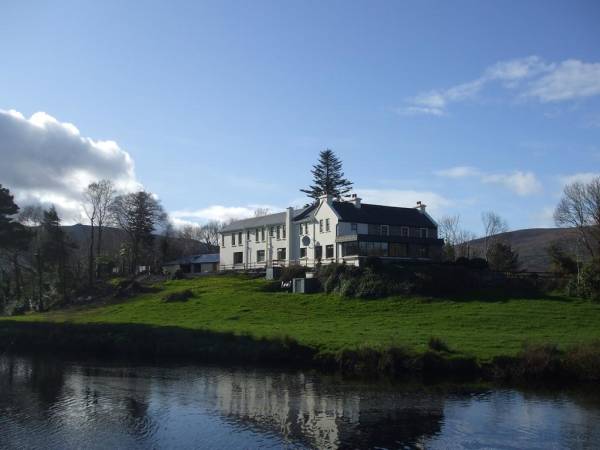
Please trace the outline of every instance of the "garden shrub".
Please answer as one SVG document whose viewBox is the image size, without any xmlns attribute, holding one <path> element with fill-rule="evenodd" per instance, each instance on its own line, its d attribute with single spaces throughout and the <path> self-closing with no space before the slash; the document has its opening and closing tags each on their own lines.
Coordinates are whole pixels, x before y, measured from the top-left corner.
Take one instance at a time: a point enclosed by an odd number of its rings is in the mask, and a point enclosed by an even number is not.
<svg viewBox="0 0 600 450">
<path fill-rule="evenodd" d="M 439 352 L 450 352 L 450 348 L 449 347 L 445 341 L 438 337 L 430 337 L 428 341 L 428 345 L 429 349 Z"/>
<path fill-rule="evenodd" d="M 281 281 L 286 282 L 290 281 L 295 278 L 304 278 L 307 271 L 307 268 L 298 264 L 294 264 L 283 268 L 281 272 L 280 279 Z"/>
<path fill-rule="evenodd" d="M 168 294 L 163 297 L 163 301 L 168 303 L 169 302 L 184 302 L 193 297 L 194 293 L 189 289 L 173 292 Z"/>
</svg>

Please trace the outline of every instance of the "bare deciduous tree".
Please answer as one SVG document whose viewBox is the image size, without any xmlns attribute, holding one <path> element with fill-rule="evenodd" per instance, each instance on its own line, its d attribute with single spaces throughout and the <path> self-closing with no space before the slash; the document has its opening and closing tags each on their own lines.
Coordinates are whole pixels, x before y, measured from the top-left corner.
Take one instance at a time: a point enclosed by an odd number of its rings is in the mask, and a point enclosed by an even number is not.
<svg viewBox="0 0 600 450">
<path fill-rule="evenodd" d="M 454 216 L 443 216 L 438 223 L 438 228 L 440 236 L 445 241 L 444 249 L 447 259 L 452 260 L 456 259 L 458 257 L 471 257 L 468 243 L 472 240 L 476 238 L 476 234 L 461 228 L 459 215 Z"/>
<path fill-rule="evenodd" d="M 497 235 L 508 231 L 508 226 L 506 221 L 496 213 L 492 211 L 489 211 L 482 213 L 482 221 L 484 229 L 484 256 L 487 260 L 489 248 L 495 240 Z"/>
<path fill-rule="evenodd" d="M 83 207 L 90 223 L 90 237 L 88 267 L 88 284 L 93 285 L 95 269 L 94 244 L 95 232 L 94 227 L 98 225 L 98 238 L 96 246 L 96 256 L 101 255 L 101 250 L 102 228 L 107 220 L 110 210 L 110 206 L 114 197 L 114 190 L 112 182 L 108 180 L 100 180 L 100 181 L 89 184 L 83 195 L 84 199 Z"/>
<path fill-rule="evenodd" d="M 272 212 L 271 211 L 269 208 L 265 207 L 259 207 L 254 210 L 254 217 L 260 217 L 268 215 Z"/>
<path fill-rule="evenodd" d="M 554 220 L 557 225 L 563 227 L 572 227 L 576 229 L 580 236 L 582 242 L 592 257 L 600 255 L 600 177 L 596 177 L 588 183 L 575 182 L 565 186 L 562 197 L 557 206 L 554 213 Z"/>
<path fill-rule="evenodd" d="M 200 227 L 200 241 L 204 243 L 208 246 L 219 246 L 219 233 L 223 226 L 222 222 L 216 221 L 210 221 Z"/>
</svg>

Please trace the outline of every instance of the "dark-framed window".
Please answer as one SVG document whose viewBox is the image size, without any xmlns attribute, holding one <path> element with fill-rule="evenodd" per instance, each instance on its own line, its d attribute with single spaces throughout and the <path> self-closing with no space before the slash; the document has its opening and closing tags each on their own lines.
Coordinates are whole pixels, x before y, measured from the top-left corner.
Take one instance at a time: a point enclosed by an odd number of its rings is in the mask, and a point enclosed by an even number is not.
<svg viewBox="0 0 600 450">
<path fill-rule="evenodd" d="M 404 226 L 402 227 L 401 228 L 401 236 L 404 237 L 408 237 L 409 235 L 409 227 Z"/>
<path fill-rule="evenodd" d="M 306 258 L 307 252 L 307 251 L 306 247 L 301 247 L 300 250 L 300 258 Z"/>
<path fill-rule="evenodd" d="M 357 225 L 359 224 L 356 223 L 351 223 L 351 231 L 356 233 L 358 229 Z"/>
<path fill-rule="evenodd" d="M 277 248 L 277 259 L 280 260 L 285 260 L 286 258 L 286 248 Z"/>
<path fill-rule="evenodd" d="M 282 228 L 282 238 L 285 239 L 286 239 L 286 225 L 283 225 Z"/>
<path fill-rule="evenodd" d="M 222 247 L 225 247 L 225 236 L 223 233 L 221 236 L 222 243 Z"/>
<path fill-rule="evenodd" d="M 322 234 L 323 230 L 323 221 L 321 218 L 319 221 L 319 230 Z"/>
<path fill-rule="evenodd" d="M 341 251 L 342 257 L 347 256 L 354 256 L 359 254 L 359 249 L 358 242 L 354 241 L 352 242 L 345 242 L 341 244 Z"/>
<path fill-rule="evenodd" d="M 408 257 L 409 255 L 408 244 L 404 243 L 390 243 L 389 246 L 389 256 L 392 257 Z"/>
<path fill-rule="evenodd" d="M 275 235 L 275 228 L 276 227 L 272 226 L 270 228 L 270 237 L 274 237 Z"/>
<path fill-rule="evenodd" d="M 381 233 L 381 228 L 379 224 L 369 224 L 368 227 L 368 234 L 371 235 L 380 235 Z"/>
<path fill-rule="evenodd" d="M 276 228 L 276 238 L 279 240 L 281 237 L 281 228 L 282 227 L 278 226 Z"/>
<path fill-rule="evenodd" d="M 365 256 L 374 256 L 383 257 L 388 256 L 388 242 L 373 242 L 361 241 L 359 244 L 359 249 L 360 255 Z"/>
<path fill-rule="evenodd" d="M 233 255 L 233 263 L 236 264 L 242 264 L 243 262 L 243 252 L 234 252 Z"/>
<path fill-rule="evenodd" d="M 427 229 L 425 228 L 419 228 L 418 231 L 418 237 L 421 238 L 427 238 Z"/>
<path fill-rule="evenodd" d="M 325 257 L 328 258 L 333 258 L 334 256 L 334 247 L 331 243 L 330 245 L 326 245 L 325 252 Z"/>
<path fill-rule="evenodd" d="M 239 232 L 238 235 L 238 244 L 241 245 L 242 243 L 242 237 L 243 233 L 241 232 Z"/>
<path fill-rule="evenodd" d="M 263 226 L 261 229 L 261 241 L 265 242 L 265 229 Z"/>
<path fill-rule="evenodd" d="M 428 258 L 429 256 L 429 247 L 426 245 L 419 245 L 417 248 L 417 254 L 419 258 Z"/>
<path fill-rule="evenodd" d="M 257 227 L 255 230 L 255 241 L 258 242 L 259 242 L 259 230 Z"/>
<path fill-rule="evenodd" d="M 264 262 L 265 260 L 265 250 L 257 250 L 256 258 L 257 262 Z"/>
<path fill-rule="evenodd" d="M 247 230 L 246 233 L 246 239 L 248 243 L 250 240 L 250 230 Z"/>
<path fill-rule="evenodd" d="M 328 232 L 330 231 L 330 220 L 331 219 L 327 218 L 325 220 L 325 231 Z"/>
<path fill-rule="evenodd" d="M 231 238 L 231 245 L 234 246 L 236 245 L 236 237 L 235 233 L 232 233 Z"/>
<path fill-rule="evenodd" d="M 322 246 L 318 245 L 320 246 L 315 246 L 315 259 L 320 260 L 318 259 L 322 259 Z"/>
<path fill-rule="evenodd" d="M 389 226 L 387 225 L 381 225 L 380 232 L 381 230 L 381 235 L 387 236 L 388 234 L 389 236 Z"/>
</svg>

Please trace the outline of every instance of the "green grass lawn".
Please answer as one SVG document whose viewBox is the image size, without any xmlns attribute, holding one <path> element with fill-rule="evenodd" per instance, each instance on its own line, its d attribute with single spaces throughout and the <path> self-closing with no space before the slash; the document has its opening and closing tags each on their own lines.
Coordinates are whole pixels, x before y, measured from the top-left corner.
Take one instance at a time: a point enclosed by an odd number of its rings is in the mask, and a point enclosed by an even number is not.
<svg viewBox="0 0 600 450">
<path fill-rule="evenodd" d="M 261 289 L 266 281 L 234 276 L 216 276 L 166 282 L 160 292 L 141 295 L 115 304 L 16 317 L 5 320 L 86 323 L 140 324 L 233 332 L 261 338 L 289 336 L 304 344 L 329 352 L 364 346 L 382 348 L 394 345 L 407 346 L 417 351 L 425 351 L 429 337 L 440 337 L 456 352 L 486 361 L 497 355 L 515 355 L 526 341 L 537 343 L 555 343 L 561 346 L 600 340 L 600 303 L 556 297 L 542 299 L 474 300 L 468 301 L 394 297 L 376 300 L 345 299 L 334 295 L 320 294 L 309 295 L 265 292 Z M 161 300 L 167 293 L 185 289 L 194 291 L 195 297 L 183 303 L 166 303 Z"/>
</svg>

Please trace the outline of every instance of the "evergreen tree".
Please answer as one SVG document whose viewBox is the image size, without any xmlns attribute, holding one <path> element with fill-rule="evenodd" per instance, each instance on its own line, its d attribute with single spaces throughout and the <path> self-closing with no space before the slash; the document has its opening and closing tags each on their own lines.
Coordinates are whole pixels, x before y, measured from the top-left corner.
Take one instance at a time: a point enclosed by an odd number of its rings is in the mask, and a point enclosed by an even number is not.
<svg viewBox="0 0 600 450">
<path fill-rule="evenodd" d="M 17 300 L 20 300 L 22 288 L 21 265 L 20 259 L 21 255 L 28 247 L 31 235 L 26 227 L 14 220 L 14 216 L 18 213 L 19 208 L 9 190 L 0 184 L 0 256 L 5 256 L 8 260 L 12 268 L 15 290 L 14 294 Z M 3 270 L 3 281 L 5 288 L 0 296 L 3 297 L 10 295 L 10 287 L 7 270 Z M 0 304 L 0 310 L 4 306 Z M 4 304 L 4 299 L 0 299 Z"/>
<path fill-rule="evenodd" d="M 316 199 L 322 195 L 329 194 L 335 197 L 340 197 L 348 193 L 351 189 L 353 183 L 344 178 L 344 174 L 342 170 L 342 163 L 331 149 L 327 149 L 320 152 L 318 164 L 314 165 L 311 171 L 313 178 L 313 183 L 308 189 L 301 189 L 301 192 L 305 193 L 311 198 Z"/>
<path fill-rule="evenodd" d="M 58 289 L 62 296 L 62 300 L 66 301 L 68 297 L 68 269 L 67 264 L 70 252 L 73 247 L 72 243 L 69 243 L 64 231 L 61 227 L 61 221 L 53 204 L 50 208 L 43 213 L 42 228 L 41 259 L 43 265 L 49 265 L 56 273 Z M 40 309 L 44 309 L 44 305 L 40 303 Z"/>
</svg>

